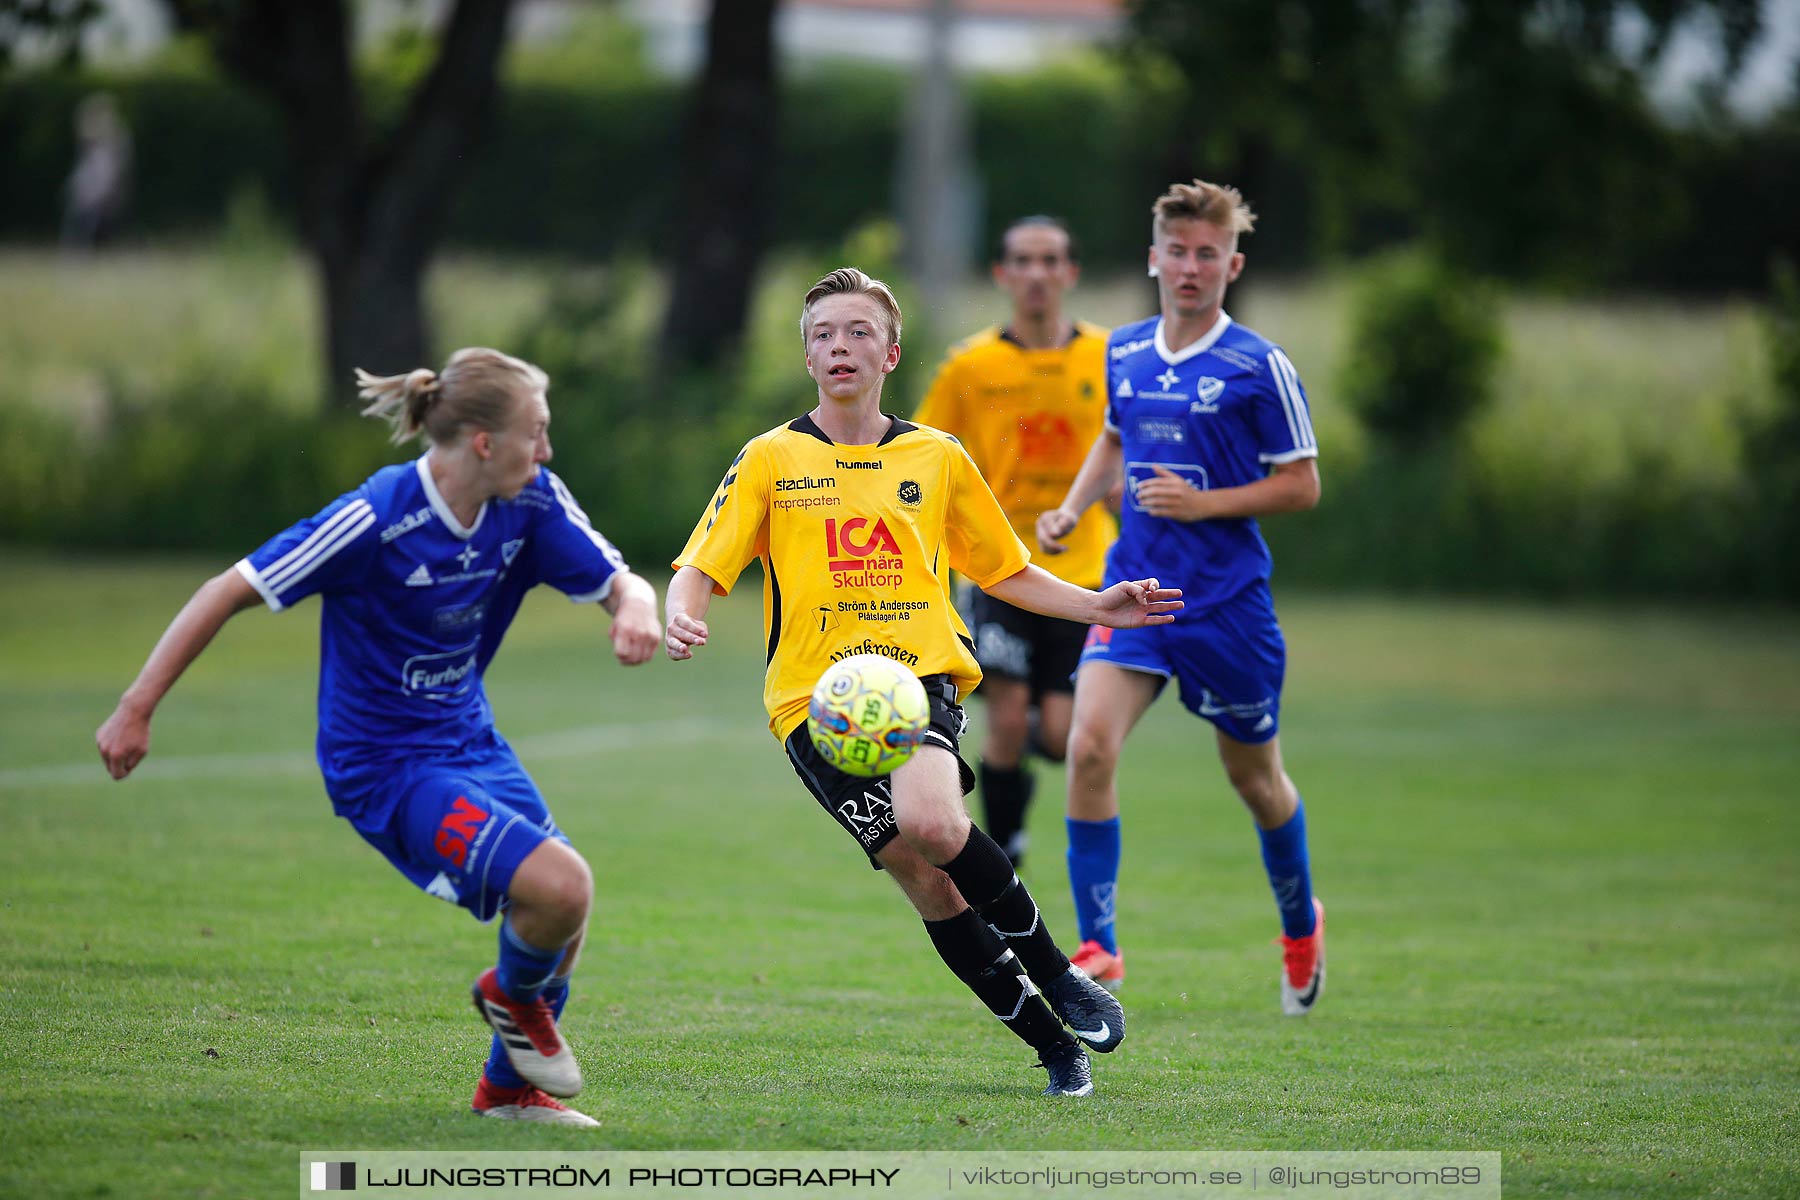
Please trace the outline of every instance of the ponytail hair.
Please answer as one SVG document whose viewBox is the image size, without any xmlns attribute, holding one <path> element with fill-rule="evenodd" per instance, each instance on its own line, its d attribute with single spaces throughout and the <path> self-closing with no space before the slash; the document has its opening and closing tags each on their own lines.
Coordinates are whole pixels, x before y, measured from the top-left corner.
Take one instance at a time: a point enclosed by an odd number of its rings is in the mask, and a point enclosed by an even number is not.
<svg viewBox="0 0 1800 1200">
<path fill-rule="evenodd" d="M 392 442 L 400 445 L 422 433 L 433 446 L 453 443 L 467 425 L 493 432 L 502 428 L 520 398 L 548 389 L 548 376 L 537 366 L 493 349 L 473 347 L 456 350 L 440 373 L 421 367 L 406 374 L 383 377 L 358 369 L 355 374 L 360 396 L 368 402 L 361 415 L 383 418 L 392 426 Z"/>
<path fill-rule="evenodd" d="M 383 418 L 392 426 L 392 442 L 401 444 L 418 435 L 425 427 L 427 413 L 442 394 L 442 384 L 437 374 L 428 368 L 419 368 L 405 375 L 380 377 L 358 368 L 355 373 L 360 397 L 370 402 L 361 411 L 361 415 Z"/>
</svg>

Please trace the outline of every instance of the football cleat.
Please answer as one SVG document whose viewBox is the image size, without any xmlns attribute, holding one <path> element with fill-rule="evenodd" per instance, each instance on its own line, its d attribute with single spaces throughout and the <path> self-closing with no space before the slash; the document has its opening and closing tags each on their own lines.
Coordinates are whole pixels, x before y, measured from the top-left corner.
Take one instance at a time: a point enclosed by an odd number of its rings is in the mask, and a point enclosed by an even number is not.
<svg viewBox="0 0 1800 1200">
<path fill-rule="evenodd" d="M 507 1120 L 526 1121 L 585 1128 L 599 1128 L 600 1122 L 563 1104 L 537 1087 L 529 1085 L 515 1089 L 506 1089 L 495 1086 L 483 1075 L 471 1104 L 472 1111 L 483 1117 Z"/>
<path fill-rule="evenodd" d="M 1070 957 L 1072 964 L 1079 967 L 1091 978 L 1111 992 L 1118 993 L 1125 975 L 1121 952 L 1108 951 L 1096 940 L 1088 940 L 1081 943 L 1076 954 Z"/>
<path fill-rule="evenodd" d="M 1099 1053 L 1109 1053 L 1118 1047 L 1125 1035 L 1125 1018 L 1122 1006 L 1112 994 L 1072 963 L 1069 969 L 1044 991 L 1053 1011 L 1074 1036 Z"/>
<path fill-rule="evenodd" d="M 1299 938 L 1280 937 L 1279 941 L 1283 951 L 1283 969 L 1281 977 L 1280 999 L 1283 1013 L 1290 1016 L 1303 1016 L 1310 1012 L 1321 994 L 1325 978 L 1325 913 L 1322 903 L 1315 897 L 1313 901 L 1316 919 L 1315 929 L 1312 934 Z"/>
<path fill-rule="evenodd" d="M 572 1097 L 581 1091 L 583 1084 L 580 1067 L 559 1033 L 552 1010 L 540 997 L 526 1004 L 511 999 L 498 986 L 496 968 L 489 968 L 477 979 L 471 990 L 474 1006 L 497 1035 L 514 1069 L 527 1081 L 555 1097 Z"/>
<path fill-rule="evenodd" d="M 1062 1042 L 1040 1052 L 1038 1065 L 1049 1072 L 1049 1081 L 1042 1094 L 1051 1096 L 1084 1096 L 1092 1094 L 1094 1090 L 1087 1054 L 1079 1044 L 1072 1042 Z"/>
</svg>

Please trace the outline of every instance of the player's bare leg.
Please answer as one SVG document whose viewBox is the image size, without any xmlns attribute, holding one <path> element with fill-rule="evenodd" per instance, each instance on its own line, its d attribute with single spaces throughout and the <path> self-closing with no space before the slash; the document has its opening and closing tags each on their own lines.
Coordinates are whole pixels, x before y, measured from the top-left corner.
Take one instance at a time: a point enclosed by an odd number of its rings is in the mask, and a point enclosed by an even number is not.
<svg viewBox="0 0 1800 1200">
<path fill-rule="evenodd" d="M 1161 677 L 1093 661 L 1080 667 L 1068 740 L 1068 868 L 1081 942 L 1073 961 L 1103 985 L 1115 990 L 1122 984 L 1125 972 L 1116 933 L 1116 890 L 1121 857 L 1120 812 L 1115 773 L 1128 735 L 1158 695 Z"/>
<path fill-rule="evenodd" d="M 1217 739 L 1219 755 L 1230 783 L 1261 829 L 1275 829 L 1291 819 L 1298 804 L 1298 792 L 1283 768 L 1278 736 L 1260 744 L 1242 743 L 1219 732 Z"/>
<path fill-rule="evenodd" d="M 1255 821 L 1262 844 L 1264 862 L 1282 920 L 1283 965 L 1280 982 L 1280 1001 L 1285 1014 L 1296 1016 L 1308 1014 L 1321 994 L 1325 975 L 1324 908 L 1312 893 L 1303 808 L 1296 788 L 1283 767 L 1278 736 L 1260 744 L 1245 744 L 1220 733 L 1217 738 L 1220 757 L 1229 779 Z"/>
<path fill-rule="evenodd" d="M 1155 699 L 1163 682 L 1160 676 L 1091 661 L 1081 667 L 1072 706 L 1072 719 L 1068 737 L 1068 815 L 1083 821 L 1100 821 L 1118 817 L 1120 811 L 1114 775 L 1127 737 Z"/>
<path fill-rule="evenodd" d="M 1069 692 L 1049 692 L 1039 696 L 1037 703 L 1039 718 L 1037 729 L 1037 746 L 1046 758 L 1054 762 L 1061 762 L 1066 759 L 1067 745 L 1072 723 L 1074 696 Z"/>
</svg>

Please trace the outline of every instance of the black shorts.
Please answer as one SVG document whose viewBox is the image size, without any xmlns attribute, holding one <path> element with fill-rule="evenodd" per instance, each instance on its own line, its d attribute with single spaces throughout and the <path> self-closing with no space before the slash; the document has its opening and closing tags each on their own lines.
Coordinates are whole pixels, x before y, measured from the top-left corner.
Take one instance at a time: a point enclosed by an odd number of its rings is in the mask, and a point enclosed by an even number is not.
<svg viewBox="0 0 1800 1200">
<path fill-rule="evenodd" d="M 827 763 L 812 744 L 804 723 L 786 738 L 786 749 L 794 769 L 815 799 L 858 843 L 875 868 L 880 869 L 873 857 L 898 835 L 889 776 L 861 777 L 848 774 Z M 923 744 L 944 747 L 956 756 L 963 794 L 971 794 L 975 785 L 975 773 L 960 755 L 960 740 L 966 724 L 966 714 L 957 701 L 956 686 L 947 674 L 922 676 L 930 707 L 930 718 Z"/>
<path fill-rule="evenodd" d="M 1090 626 L 1030 612 L 975 590 L 972 600 L 970 625 L 975 637 L 977 660 L 985 675 L 1019 680 L 1029 685 L 1033 699 L 1048 693 L 1073 693 L 1073 677 Z"/>
</svg>

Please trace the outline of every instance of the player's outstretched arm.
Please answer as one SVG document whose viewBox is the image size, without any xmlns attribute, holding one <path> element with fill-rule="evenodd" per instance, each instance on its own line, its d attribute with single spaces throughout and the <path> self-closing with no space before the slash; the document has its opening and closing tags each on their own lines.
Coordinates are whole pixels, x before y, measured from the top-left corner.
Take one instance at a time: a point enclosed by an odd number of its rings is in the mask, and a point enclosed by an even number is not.
<svg viewBox="0 0 1800 1200">
<path fill-rule="evenodd" d="M 1116 433 L 1102 429 L 1064 499 L 1058 507 L 1040 515 L 1036 523 L 1036 533 L 1040 548 L 1051 555 L 1067 550 L 1062 541 L 1076 526 L 1082 515 L 1092 504 L 1106 496 L 1117 484 L 1121 476 L 1123 461 L 1122 445 Z"/>
<path fill-rule="evenodd" d="M 1027 565 L 1023 570 L 983 589 L 991 596 L 1024 609 L 1085 624 L 1099 624 L 1117 628 L 1170 623 L 1183 604 L 1180 590 L 1161 588 L 1157 579 L 1121 582 L 1099 593 L 1060 580 L 1035 565 Z"/>
<path fill-rule="evenodd" d="M 203 584 L 168 626 L 133 683 L 125 691 L 112 714 L 96 732 L 96 743 L 106 769 L 115 780 L 124 779 L 142 760 L 149 750 L 151 717 L 161 699 L 210 642 L 225 622 L 238 612 L 262 602 L 261 597 L 234 566 Z"/>
<path fill-rule="evenodd" d="M 655 591 L 650 582 L 627 570 L 617 577 L 603 605 L 613 618 L 609 634 L 616 656 L 622 665 L 636 665 L 649 661 L 653 656 L 661 634 L 661 625 L 657 616 Z"/>
<path fill-rule="evenodd" d="M 706 645 L 708 630 L 704 617 L 709 608 L 715 582 L 710 576 L 692 566 L 682 566 L 670 582 L 665 604 L 667 623 L 663 646 L 670 660 L 680 661 L 691 659 L 694 647 Z"/>
</svg>

